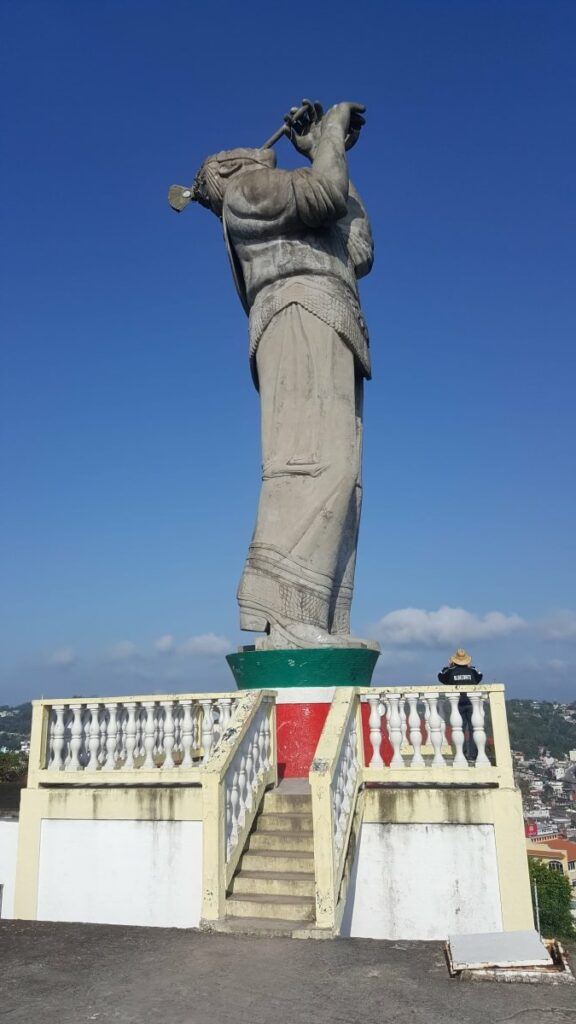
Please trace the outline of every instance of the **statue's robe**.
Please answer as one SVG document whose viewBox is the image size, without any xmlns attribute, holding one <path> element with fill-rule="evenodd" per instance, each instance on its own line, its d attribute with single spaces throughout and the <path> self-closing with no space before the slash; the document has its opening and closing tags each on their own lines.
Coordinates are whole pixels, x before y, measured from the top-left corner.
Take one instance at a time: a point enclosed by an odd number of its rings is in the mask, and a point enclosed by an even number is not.
<svg viewBox="0 0 576 1024">
<path fill-rule="evenodd" d="M 287 171 L 258 167 L 235 177 L 227 187 L 223 213 L 224 230 L 240 296 L 250 318 L 250 364 L 261 399 L 263 480 L 255 529 L 238 592 L 241 629 L 261 630 L 278 623 L 288 635 L 292 623 L 305 623 L 335 634 L 348 634 L 361 499 L 362 392 L 364 378 L 370 376 L 368 333 L 360 309 L 356 280 L 371 270 L 373 249 L 368 217 L 352 185 L 347 198 L 331 180 L 310 168 Z"/>
</svg>

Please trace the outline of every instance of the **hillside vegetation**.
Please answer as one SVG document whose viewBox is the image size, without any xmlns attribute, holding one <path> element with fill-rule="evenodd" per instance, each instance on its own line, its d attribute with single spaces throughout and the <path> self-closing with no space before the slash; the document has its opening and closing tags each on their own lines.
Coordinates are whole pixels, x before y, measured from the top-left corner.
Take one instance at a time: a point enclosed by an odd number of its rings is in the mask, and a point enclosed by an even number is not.
<svg viewBox="0 0 576 1024">
<path fill-rule="evenodd" d="M 536 757 L 541 747 L 547 748 L 553 757 L 566 757 L 570 749 L 576 749 L 576 707 L 563 705 L 555 707 L 553 703 L 539 702 L 536 707 L 531 700 L 508 700 L 507 704 L 510 739 L 512 749 L 523 752 L 526 758 Z M 570 721 L 566 720 L 565 715 L 572 717 Z"/>
</svg>

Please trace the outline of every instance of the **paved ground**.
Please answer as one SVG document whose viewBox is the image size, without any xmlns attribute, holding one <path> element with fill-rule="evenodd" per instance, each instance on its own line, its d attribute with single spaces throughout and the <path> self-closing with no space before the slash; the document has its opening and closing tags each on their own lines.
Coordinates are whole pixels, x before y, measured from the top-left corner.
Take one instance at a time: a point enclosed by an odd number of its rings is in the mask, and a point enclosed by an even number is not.
<svg viewBox="0 0 576 1024">
<path fill-rule="evenodd" d="M 175 930 L 18 922 L 0 922 L 0 1017 L 5 1024 L 82 1024 L 91 1020 L 103 1024 L 335 1024 L 529 1024 L 576 1024 L 576 986 L 512 985 L 449 980 L 439 943 L 376 942 L 367 940 L 306 941 L 285 939 L 260 939 Z"/>
</svg>

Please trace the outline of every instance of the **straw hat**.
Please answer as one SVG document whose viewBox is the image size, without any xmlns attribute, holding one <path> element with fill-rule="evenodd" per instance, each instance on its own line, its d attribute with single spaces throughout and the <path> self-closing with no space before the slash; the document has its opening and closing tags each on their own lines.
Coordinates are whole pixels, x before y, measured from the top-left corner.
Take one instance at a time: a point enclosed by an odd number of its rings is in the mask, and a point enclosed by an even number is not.
<svg viewBox="0 0 576 1024">
<path fill-rule="evenodd" d="M 461 666 L 466 666 L 470 665 L 472 661 L 472 657 L 462 648 L 458 648 L 455 653 L 451 656 L 450 660 L 450 664 L 453 664 Z"/>
</svg>

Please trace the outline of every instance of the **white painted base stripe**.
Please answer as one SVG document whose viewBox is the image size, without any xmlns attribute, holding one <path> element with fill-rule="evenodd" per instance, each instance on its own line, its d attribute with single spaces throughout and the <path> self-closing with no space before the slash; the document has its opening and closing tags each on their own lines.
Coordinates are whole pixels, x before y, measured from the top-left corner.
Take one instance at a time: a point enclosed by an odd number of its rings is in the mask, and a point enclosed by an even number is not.
<svg viewBox="0 0 576 1024">
<path fill-rule="evenodd" d="M 283 688 L 276 691 L 277 696 L 276 701 L 277 704 L 306 704 L 323 703 L 330 704 L 332 701 L 336 687 L 295 687 L 293 688 Z"/>
</svg>

